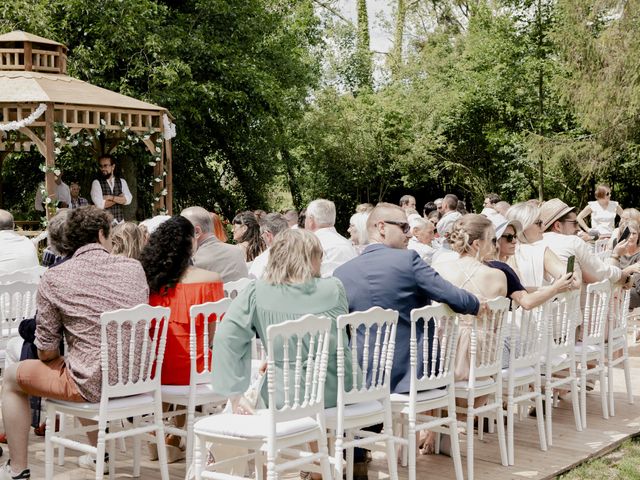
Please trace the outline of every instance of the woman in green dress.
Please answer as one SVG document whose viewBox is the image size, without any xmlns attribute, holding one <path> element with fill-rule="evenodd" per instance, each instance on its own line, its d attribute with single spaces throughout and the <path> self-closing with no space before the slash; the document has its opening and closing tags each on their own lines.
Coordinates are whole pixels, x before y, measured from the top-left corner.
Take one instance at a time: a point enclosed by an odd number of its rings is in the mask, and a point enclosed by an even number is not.
<svg viewBox="0 0 640 480">
<path fill-rule="evenodd" d="M 217 329 L 213 349 L 213 389 L 219 394 L 233 398 L 241 395 L 249 388 L 251 376 L 251 344 L 255 334 L 266 344 L 266 331 L 268 326 L 299 318 L 307 314 L 326 316 L 333 320 L 326 379 L 324 401 L 327 408 L 336 406 L 337 393 L 336 316 L 348 313 L 348 303 L 343 284 L 336 278 L 320 278 L 320 268 L 323 252 L 320 242 L 313 233 L 300 229 L 287 229 L 276 236 L 270 250 L 269 260 L 263 278 L 253 282 L 236 297 Z M 351 357 L 349 348 L 345 348 L 345 389 L 350 390 Z M 276 394 L 279 406 L 283 404 L 284 390 L 279 381 Z M 266 381 L 264 384 L 258 406 L 264 406 L 267 402 Z M 292 372 L 295 365 L 295 349 L 291 348 L 290 360 Z M 276 362 L 276 377 L 282 379 L 281 362 Z"/>
</svg>

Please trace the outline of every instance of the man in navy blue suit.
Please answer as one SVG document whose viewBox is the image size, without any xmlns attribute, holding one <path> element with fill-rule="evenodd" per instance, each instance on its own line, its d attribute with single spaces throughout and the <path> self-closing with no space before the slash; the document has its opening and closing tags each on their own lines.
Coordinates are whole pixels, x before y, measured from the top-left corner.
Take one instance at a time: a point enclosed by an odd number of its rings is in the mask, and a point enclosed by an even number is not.
<svg viewBox="0 0 640 480">
<path fill-rule="evenodd" d="M 482 305 L 476 296 L 451 284 L 425 263 L 415 251 L 406 249 L 411 233 L 405 212 L 398 206 L 381 202 L 372 211 L 367 222 L 367 228 L 370 242 L 361 255 L 345 263 L 334 271 L 334 276 L 340 279 L 344 285 L 348 298 L 350 311 L 363 311 L 375 306 L 397 310 L 399 315 L 391 380 L 391 391 L 395 393 L 407 393 L 410 387 L 410 313 L 412 309 L 430 304 L 432 300 L 448 304 L 456 313 L 477 314 Z M 366 464 L 361 465 L 361 455 L 357 454 L 355 471 L 362 471 L 357 479 L 366 479 Z M 417 330 L 418 346 L 422 343 L 424 335 L 424 324 L 420 323 Z M 422 370 L 422 349 L 418 348 L 418 367 Z M 363 340 L 359 334 L 358 341 L 360 351 Z M 434 336 L 431 330 L 427 335 Z"/>
</svg>

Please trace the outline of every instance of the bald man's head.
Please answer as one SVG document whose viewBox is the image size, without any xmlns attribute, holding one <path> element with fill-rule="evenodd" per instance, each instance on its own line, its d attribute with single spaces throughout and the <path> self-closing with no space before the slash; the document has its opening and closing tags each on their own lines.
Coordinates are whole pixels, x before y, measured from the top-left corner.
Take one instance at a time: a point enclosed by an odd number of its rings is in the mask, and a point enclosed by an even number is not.
<svg viewBox="0 0 640 480">
<path fill-rule="evenodd" d="M 14 228 L 14 222 L 13 217 L 11 213 L 5 210 L 0 209 L 0 231 L 5 230 L 13 230 Z"/>
<path fill-rule="evenodd" d="M 379 242 L 393 248 L 405 248 L 411 235 L 405 211 L 397 205 L 386 203 L 379 203 L 371 212 L 367 221 L 367 231 L 371 242 Z"/>
</svg>

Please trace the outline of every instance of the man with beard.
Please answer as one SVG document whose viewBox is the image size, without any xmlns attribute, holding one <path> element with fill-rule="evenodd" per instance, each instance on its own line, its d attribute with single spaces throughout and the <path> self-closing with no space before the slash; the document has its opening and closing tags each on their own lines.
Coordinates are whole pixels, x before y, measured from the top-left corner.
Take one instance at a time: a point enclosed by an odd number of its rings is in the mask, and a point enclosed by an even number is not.
<svg viewBox="0 0 640 480">
<path fill-rule="evenodd" d="M 95 206 L 103 209 L 112 214 L 115 221 L 119 223 L 124 221 L 124 205 L 129 205 L 132 200 L 132 196 L 125 180 L 114 175 L 116 166 L 112 157 L 108 154 L 104 154 L 99 157 L 99 167 L 100 173 L 99 178 L 93 181 L 91 189 L 91 198 Z"/>
</svg>

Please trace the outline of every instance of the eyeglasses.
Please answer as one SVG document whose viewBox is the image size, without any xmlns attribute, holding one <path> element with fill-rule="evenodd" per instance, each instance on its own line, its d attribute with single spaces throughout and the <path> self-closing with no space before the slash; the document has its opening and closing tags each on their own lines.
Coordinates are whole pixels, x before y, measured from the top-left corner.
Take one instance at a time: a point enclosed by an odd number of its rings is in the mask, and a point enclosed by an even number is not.
<svg viewBox="0 0 640 480">
<path fill-rule="evenodd" d="M 511 243 L 518 238 L 517 237 L 515 234 L 504 234 L 506 235 L 502 235 L 501 238 L 505 239 L 508 243 Z"/>
<path fill-rule="evenodd" d="M 611 192 L 607 192 L 606 191 L 605 196 L 610 196 L 611 194 Z"/>
<path fill-rule="evenodd" d="M 400 227 L 403 233 L 405 234 L 409 233 L 410 229 L 410 225 L 406 222 L 393 221 L 389 220 L 383 220 L 384 223 L 395 225 Z"/>
<path fill-rule="evenodd" d="M 578 224 L 577 220 L 564 220 L 560 222 L 563 223 L 570 223 L 576 225 Z"/>
</svg>

